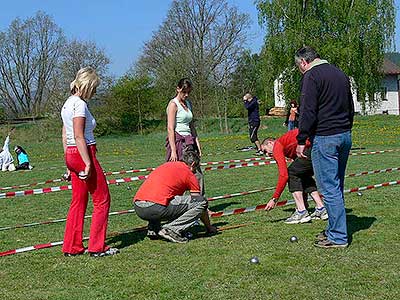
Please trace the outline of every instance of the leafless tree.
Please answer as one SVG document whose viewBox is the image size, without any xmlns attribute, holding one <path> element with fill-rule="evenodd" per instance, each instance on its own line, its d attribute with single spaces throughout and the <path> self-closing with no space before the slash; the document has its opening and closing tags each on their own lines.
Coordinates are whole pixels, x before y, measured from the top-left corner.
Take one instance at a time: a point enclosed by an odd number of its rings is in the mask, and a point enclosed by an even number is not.
<svg viewBox="0 0 400 300">
<path fill-rule="evenodd" d="M 243 48 L 247 30 L 250 24 L 249 15 L 238 12 L 236 7 L 229 6 L 226 0 L 176 0 L 172 2 L 165 21 L 149 42 L 145 44 L 143 54 L 136 65 L 137 69 L 146 72 L 152 76 L 162 91 L 171 91 L 179 78 L 184 77 L 190 77 L 193 81 L 196 88 L 193 92 L 194 104 L 201 116 L 215 111 L 217 107 L 210 102 L 215 96 L 215 92 L 209 91 L 211 87 L 220 85 L 226 82 L 226 78 L 231 71 L 238 56 Z"/>
<path fill-rule="evenodd" d="M 49 82 L 53 79 L 54 71 L 58 65 L 65 42 L 65 38 L 61 30 L 50 17 L 42 12 L 38 12 L 34 17 L 23 20 L 17 19 L 12 22 L 7 31 L 0 34 L 0 98 L 7 109 L 15 115 L 34 115 L 40 113 L 45 106 L 49 89 Z"/>
<path fill-rule="evenodd" d="M 17 18 L 13 21 L 5 32 L 0 32 L 0 102 L 12 116 L 35 116 L 47 112 L 58 111 L 69 91 L 69 84 L 73 79 L 77 71 L 84 66 L 93 66 L 103 80 L 103 89 L 111 84 L 111 80 L 107 75 L 109 60 L 104 51 L 98 47 L 95 43 L 75 40 L 67 41 L 61 29 L 54 22 L 51 17 L 42 12 L 38 12 L 34 17 L 23 20 Z"/>
<path fill-rule="evenodd" d="M 104 50 L 98 47 L 94 42 L 86 41 L 73 40 L 65 44 L 62 52 L 59 65 L 55 71 L 56 75 L 51 83 L 52 87 L 47 110 L 50 112 L 54 112 L 58 113 L 67 96 L 69 95 L 69 85 L 76 75 L 77 71 L 83 67 L 90 66 L 94 68 L 101 79 L 101 84 L 100 89 L 97 94 L 98 95 L 108 89 L 112 81 L 107 72 L 110 61 Z"/>
</svg>

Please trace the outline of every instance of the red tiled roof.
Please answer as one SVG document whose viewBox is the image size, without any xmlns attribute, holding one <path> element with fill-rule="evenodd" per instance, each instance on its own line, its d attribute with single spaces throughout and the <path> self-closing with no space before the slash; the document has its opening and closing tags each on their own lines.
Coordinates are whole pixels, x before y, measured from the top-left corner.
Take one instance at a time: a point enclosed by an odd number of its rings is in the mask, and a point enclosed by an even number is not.
<svg viewBox="0 0 400 300">
<path fill-rule="evenodd" d="M 399 66 L 395 64 L 391 61 L 385 58 L 384 60 L 383 67 L 383 71 L 385 75 L 400 75 L 400 68 Z"/>
</svg>

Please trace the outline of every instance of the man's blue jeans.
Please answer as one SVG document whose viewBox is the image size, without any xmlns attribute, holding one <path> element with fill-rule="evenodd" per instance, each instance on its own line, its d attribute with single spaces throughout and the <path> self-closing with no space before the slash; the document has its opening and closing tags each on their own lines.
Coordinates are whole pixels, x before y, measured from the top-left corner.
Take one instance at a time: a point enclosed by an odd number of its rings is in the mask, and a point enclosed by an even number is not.
<svg viewBox="0 0 400 300">
<path fill-rule="evenodd" d="M 337 244 L 344 244 L 348 242 L 346 216 L 343 191 L 344 191 L 344 180 L 347 161 L 352 144 L 351 135 L 351 130 L 343 133 L 327 136 L 315 136 L 313 141 L 312 152 L 311 156 L 316 180 L 318 188 L 324 199 L 324 203 L 329 216 L 326 232 L 328 240 Z"/>
</svg>

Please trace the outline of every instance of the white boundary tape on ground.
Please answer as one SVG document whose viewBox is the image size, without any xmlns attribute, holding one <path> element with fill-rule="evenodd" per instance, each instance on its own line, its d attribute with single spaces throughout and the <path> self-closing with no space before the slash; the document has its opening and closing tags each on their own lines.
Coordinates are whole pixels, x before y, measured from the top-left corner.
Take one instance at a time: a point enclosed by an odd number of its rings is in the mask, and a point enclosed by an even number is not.
<svg viewBox="0 0 400 300">
<path fill-rule="evenodd" d="M 272 160 L 272 157 L 256 157 L 254 158 L 240 159 L 236 159 L 214 162 L 209 162 L 201 163 L 201 166 L 215 165 L 232 163 L 241 162 L 255 161 L 264 160 Z M 105 176 L 116 175 L 120 175 L 129 173 L 148 172 L 152 171 L 156 168 L 152 167 L 147 167 L 149 168 L 136 169 L 116 171 L 105 172 Z M 62 179 L 54 179 L 52 180 L 48 180 L 43 182 L 27 184 L 23 184 L 19 185 L 4 187 L 0 187 L 0 190 L 7 190 L 32 186 L 46 184 L 56 182 L 60 182 Z M 400 149 L 390 149 L 388 150 L 375 151 L 363 152 L 354 152 L 350 153 L 351 156 L 379 154 L 400 151 Z M 221 169 L 223 168 L 218 168 Z"/>
<path fill-rule="evenodd" d="M 22 224 L 10 226 L 0 227 L 0 231 L 27 227 L 31 227 L 41 225 L 45 225 L 57 223 L 67 221 L 63 218 L 61 219 L 49 220 L 45 221 L 28 223 L 29 224 Z M 212 197 L 208 198 L 208 201 L 213 201 L 221 199 L 226 199 L 239 196 L 242 196 L 274 189 L 274 187 L 270 187 L 266 188 L 258 189 L 245 192 L 241 192 Z M 366 186 L 360 187 L 355 187 L 350 189 L 344 190 L 344 193 L 351 193 L 366 190 L 389 186 L 394 185 L 400 184 L 400 180 L 395 181 L 387 182 L 384 183 Z M 126 210 L 114 212 L 109 213 L 109 216 L 116 215 L 121 215 L 125 214 L 134 213 L 134 209 L 129 209 L 131 210 Z M 360 175 L 372 174 L 370 173 L 363 172 L 355 175 L 361 174 Z M 91 218 L 91 214 L 84 217 L 87 218 Z M 218 212 L 214 214 L 219 214 L 222 212 Z M 284 203 L 288 200 L 280 202 Z M 243 210 L 242 208 L 237 210 Z"/>
<path fill-rule="evenodd" d="M 249 207 L 223 211 L 219 212 L 210 213 L 210 217 L 213 218 L 221 217 L 246 213 L 257 211 L 264 210 L 267 204 L 260 204 L 260 205 Z M 9 250 L 0 253 L 0 257 L 31 251 L 43 249 L 61 245 L 64 243 L 60 241 L 58 242 L 52 242 L 43 244 L 39 244 L 31 246 Z M 349 189 L 344 191 L 344 193 L 349 193 L 383 187 L 400 184 L 400 180 L 396 180 L 398 181 L 394 181 L 378 184 L 361 187 L 357 187 Z M 286 206 L 287 205 L 294 204 L 294 200 L 287 200 L 283 201 L 279 201 L 277 204 L 278 207 Z M 139 229 L 144 230 L 145 226 Z M 119 233 L 113 234 L 123 234 L 123 232 Z M 85 240 L 88 239 L 86 236 Z"/>
<path fill-rule="evenodd" d="M 43 221 L 35 222 L 24 224 L 19 224 L 11 226 L 0 227 L 0 231 L 2 231 L 20 228 L 32 227 L 42 225 L 46 225 L 58 223 L 67 221 L 66 220 L 66 218 L 59 218 L 61 219 L 56 219 Z M 248 195 L 274 189 L 274 187 L 267 187 L 269 188 L 265 188 L 248 191 L 222 195 L 220 196 L 211 197 L 206 200 L 210 201 L 213 201 L 222 199 L 226 199 L 241 196 Z M 126 210 L 114 212 L 109 213 L 109 216 L 117 215 L 121 215 L 126 214 L 133 213 L 136 211 L 133 209 L 129 209 L 131 210 Z M 93 217 L 90 215 L 87 215 L 84 217 L 85 219 Z"/>
</svg>

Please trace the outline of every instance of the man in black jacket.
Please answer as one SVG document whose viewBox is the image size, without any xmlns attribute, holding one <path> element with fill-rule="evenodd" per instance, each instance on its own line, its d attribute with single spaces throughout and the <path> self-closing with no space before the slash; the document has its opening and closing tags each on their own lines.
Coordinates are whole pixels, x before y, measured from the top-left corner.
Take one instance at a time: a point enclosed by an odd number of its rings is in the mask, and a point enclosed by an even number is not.
<svg viewBox="0 0 400 300">
<path fill-rule="evenodd" d="M 345 170 L 352 143 L 351 138 L 351 129 L 353 124 L 354 110 L 349 78 L 339 69 L 320 58 L 319 54 L 312 48 L 307 46 L 298 50 L 295 55 L 295 62 L 303 76 L 301 92 L 301 108 L 300 115 L 297 153 L 298 157 L 305 157 L 304 153 L 305 143 L 308 137 L 312 142 L 312 151 L 311 156 L 318 189 L 324 197 L 324 202 L 329 216 L 327 228 L 317 236 L 315 246 L 323 248 L 343 248 L 348 246 L 348 239 L 343 190 Z"/>
<path fill-rule="evenodd" d="M 249 135 L 251 142 L 255 144 L 257 149 L 256 155 L 264 155 L 263 151 L 261 149 L 259 140 L 257 134 L 258 130 L 260 126 L 259 105 L 259 100 L 254 95 L 254 97 L 249 93 L 248 93 L 243 96 L 244 105 L 248 112 Z"/>
</svg>

